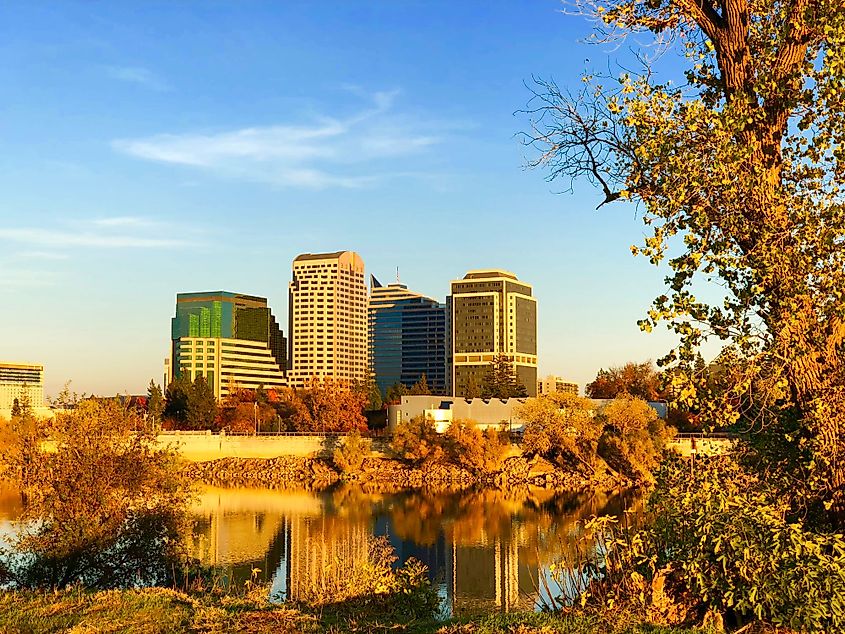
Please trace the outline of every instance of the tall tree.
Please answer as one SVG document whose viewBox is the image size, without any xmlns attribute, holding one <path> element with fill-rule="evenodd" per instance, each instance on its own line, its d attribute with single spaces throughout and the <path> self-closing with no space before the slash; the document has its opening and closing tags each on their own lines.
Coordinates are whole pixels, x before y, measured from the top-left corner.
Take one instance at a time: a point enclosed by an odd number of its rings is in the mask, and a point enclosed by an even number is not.
<svg viewBox="0 0 845 634">
<path fill-rule="evenodd" d="M 156 428 L 161 422 L 164 409 L 164 398 L 161 387 L 151 379 L 147 392 L 147 409 L 148 423 L 152 428 Z"/>
<path fill-rule="evenodd" d="M 200 430 L 213 429 L 217 413 L 217 402 L 211 387 L 202 376 L 197 376 L 194 380 L 188 393 L 188 398 L 185 423 L 186 422 L 188 429 Z"/>
<path fill-rule="evenodd" d="M 465 390 L 464 397 L 468 399 L 472 399 L 481 397 L 482 393 L 482 389 L 477 380 L 475 375 L 470 375 L 467 382 L 467 386 Z"/>
<path fill-rule="evenodd" d="M 409 392 L 410 395 L 431 395 L 431 390 L 427 382 L 427 377 L 424 372 L 420 377 L 418 381 L 412 386 Z"/>
<path fill-rule="evenodd" d="M 10 414 L 12 418 L 16 418 L 20 417 L 22 413 L 22 409 L 18 398 L 14 398 L 13 403 Z"/>
<path fill-rule="evenodd" d="M 407 387 L 399 381 L 388 388 L 385 399 L 388 403 L 399 403 L 402 396 L 408 395 L 409 392 Z"/>
<path fill-rule="evenodd" d="M 188 404 L 189 396 L 192 386 L 190 379 L 186 373 L 182 373 L 172 380 L 165 390 L 165 397 L 164 416 L 171 421 L 177 428 L 184 425 L 187 419 Z"/>
<path fill-rule="evenodd" d="M 735 350 L 737 362 L 733 386 L 720 399 L 702 398 L 696 378 L 687 376 L 682 398 L 699 401 L 702 415 L 715 422 L 735 421 L 772 437 L 793 438 L 794 454 L 756 452 L 762 468 L 803 486 L 810 504 L 814 499 L 845 521 L 845 254 L 845 201 L 842 187 L 845 170 L 845 14 L 840 0 L 579 0 L 582 11 L 597 19 L 600 40 L 650 32 L 685 53 L 687 59 L 682 78 L 662 77 L 646 57 L 641 71 L 613 78 L 587 77 L 580 92 L 561 90 L 552 82 L 538 81 L 527 142 L 540 149 L 534 164 L 550 167 L 550 178 L 589 179 L 603 191 L 602 204 L 618 200 L 636 201 L 652 234 L 635 250 L 656 264 L 669 257 L 668 291 L 657 298 L 641 326 L 645 331 L 664 321 L 680 336 L 680 346 L 664 359 L 692 361 L 701 341 L 714 336 Z M 716 281 L 725 300 L 711 305 L 694 296 L 692 286 Z"/>
<path fill-rule="evenodd" d="M 482 381 L 481 398 L 498 398 L 505 399 L 515 397 L 527 397 L 528 393 L 526 388 L 519 380 L 511 360 L 505 355 L 496 355 L 490 365 Z"/>
</svg>

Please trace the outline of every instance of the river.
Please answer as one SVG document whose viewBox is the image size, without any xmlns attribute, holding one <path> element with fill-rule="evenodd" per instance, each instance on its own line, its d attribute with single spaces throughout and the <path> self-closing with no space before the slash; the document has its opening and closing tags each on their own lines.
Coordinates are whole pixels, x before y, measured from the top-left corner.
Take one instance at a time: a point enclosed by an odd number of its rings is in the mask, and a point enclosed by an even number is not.
<svg viewBox="0 0 845 634">
<path fill-rule="evenodd" d="M 330 576 L 344 573 L 342 563 L 365 557 L 369 537 L 386 536 L 395 551 L 398 564 L 413 556 L 428 566 L 430 578 L 441 596 L 445 616 L 537 608 L 561 591 L 548 566 L 573 553 L 583 520 L 595 515 L 611 514 L 621 518 L 640 505 L 632 494 L 566 493 L 527 488 L 518 492 L 486 491 L 425 492 L 421 491 L 376 492 L 361 486 L 343 485 L 321 492 L 251 488 L 201 487 L 191 512 L 193 520 L 191 551 L 202 562 L 218 569 L 222 581 L 241 584 L 252 576 L 271 585 L 271 595 L 277 599 L 302 596 L 314 585 L 331 583 Z M 0 532 L 9 533 L 20 510 L 20 498 L 10 489 L 0 489 Z"/>
</svg>

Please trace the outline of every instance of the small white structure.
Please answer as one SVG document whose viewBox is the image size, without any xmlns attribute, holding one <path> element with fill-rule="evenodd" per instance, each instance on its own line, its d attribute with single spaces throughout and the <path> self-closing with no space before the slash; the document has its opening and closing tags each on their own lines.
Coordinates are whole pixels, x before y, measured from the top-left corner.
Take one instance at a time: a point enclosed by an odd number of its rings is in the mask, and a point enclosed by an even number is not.
<svg viewBox="0 0 845 634">
<path fill-rule="evenodd" d="M 453 420 L 465 419 L 474 421 L 478 427 L 484 429 L 491 427 L 513 431 L 521 430 L 525 423 L 515 415 L 515 409 L 528 399 L 522 398 L 498 399 L 490 399 L 435 396 L 403 396 L 399 405 L 388 405 L 388 429 L 393 430 L 400 421 L 406 421 L 421 415 L 433 419 L 439 432 L 445 431 Z"/>
</svg>

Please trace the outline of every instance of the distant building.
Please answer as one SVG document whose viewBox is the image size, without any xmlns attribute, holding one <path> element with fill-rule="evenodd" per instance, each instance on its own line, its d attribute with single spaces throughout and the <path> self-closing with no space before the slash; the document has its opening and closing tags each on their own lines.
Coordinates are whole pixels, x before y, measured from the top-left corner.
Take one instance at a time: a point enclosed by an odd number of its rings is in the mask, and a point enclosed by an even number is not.
<svg viewBox="0 0 845 634">
<path fill-rule="evenodd" d="M 438 431 L 444 432 L 454 420 L 471 420 L 481 428 L 493 427 L 516 431 L 523 428 L 525 422 L 515 413 L 517 408 L 526 402 L 525 398 L 492 399 L 428 396 L 407 395 L 402 397 L 400 403 L 388 406 L 388 427 L 392 430 L 401 422 L 420 416 L 424 416 L 434 421 Z"/>
<path fill-rule="evenodd" d="M 450 313 L 451 331 L 451 392 L 458 396 L 465 395 L 471 382 L 479 387 L 495 356 L 504 355 L 512 362 L 517 377 L 531 396 L 536 395 L 537 383 L 537 300 L 532 295 L 532 286 L 519 281 L 513 273 L 499 270 L 469 271 L 462 280 L 452 281 L 450 295 L 447 301 Z"/>
<path fill-rule="evenodd" d="M 419 416 L 424 416 L 434 422 L 438 432 L 445 432 L 454 420 L 471 420 L 480 428 L 492 427 L 514 431 L 522 431 L 526 422 L 517 415 L 519 406 L 526 402 L 526 398 L 492 399 L 408 395 L 401 397 L 400 404 L 388 405 L 388 429 L 393 430 L 401 422 L 410 420 Z M 647 404 L 664 420 L 667 415 L 667 405 L 665 401 L 654 401 Z M 614 399 L 589 399 L 597 410 Z"/>
<path fill-rule="evenodd" d="M 313 377 L 329 377 L 349 382 L 367 380 L 369 374 L 367 332 L 367 291 L 364 275 L 364 262 L 358 254 L 350 251 L 300 255 L 293 260 L 292 280 L 289 286 L 289 378 L 293 386 L 302 387 Z"/>
<path fill-rule="evenodd" d="M 547 395 L 553 393 L 567 393 L 575 396 L 579 396 L 579 386 L 575 383 L 565 381 L 560 377 L 550 375 L 537 381 L 537 395 Z"/>
<path fill-rule="evenodd" d="M 167 379 L 186 373 L 191 380 L 203 375 L 218 399 L 228 395 L 231 389 L 255 389 L 262 385 L 268 389 L 286 386 L 286 340 L 265 298 L 222 291 L 197 293 L 182 293 L 177 295 L 176 312 L 171 324 L 171 361 L 166 363 Z"/>
<path fill-rule="evenodd" d="M 429 386 L 434 393 L 445 394 L 447 389 L 446 306 L 430 298 L 408 290 L 406 286 L 398 283 L 382 286 L 375 277 L 371 276 L 371 289 L 369 301 L 369 353 L 370 371 L 382 393 L 397 382 L 411 388 L 424 374 Z"/>
<path fill-rule="evenodd" d="M 26 401 L 37 415 L 44 415 L 48 412 L 44 402 L 44 384 L 43 380 L 44 370 L 43 365 L 5 362 L 0 362 L 0 417 L 9 419 L 16 398 L 21 405 Z"/>
</svg>

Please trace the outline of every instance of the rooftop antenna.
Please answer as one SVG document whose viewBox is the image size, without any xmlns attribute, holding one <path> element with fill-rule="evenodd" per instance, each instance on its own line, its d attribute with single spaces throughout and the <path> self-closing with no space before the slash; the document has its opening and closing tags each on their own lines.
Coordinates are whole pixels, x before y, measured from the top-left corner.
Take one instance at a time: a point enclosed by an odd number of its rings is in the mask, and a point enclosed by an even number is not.
<svg viewBox="0 0 845 634">
<path fill-rule="evenodd" d="M 396 270 L 396 280 L 397 284 L 399 284 L 401 283 L 400 279 L 399 268 L 397 265 Z"/>
</svg>

